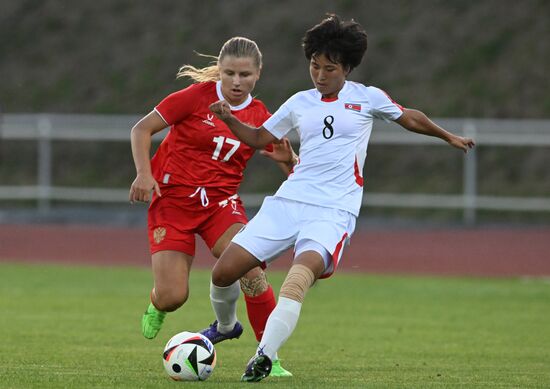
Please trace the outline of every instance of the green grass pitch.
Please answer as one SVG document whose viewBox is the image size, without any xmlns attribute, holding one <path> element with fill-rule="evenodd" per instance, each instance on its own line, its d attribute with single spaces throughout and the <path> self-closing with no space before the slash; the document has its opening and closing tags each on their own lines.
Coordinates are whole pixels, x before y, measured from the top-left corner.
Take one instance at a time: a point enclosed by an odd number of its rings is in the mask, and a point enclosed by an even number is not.
<svg viewBox="0 0 550 389">
<path fill-rule="evenodd" d="M 297 329 L 279 353 L 284 365 L 295 374 L 291 379 L 268 378 L 257 385 L 288 388 L 550 388 L 550 282 L 546 279 L 502 279 L 383 276 L 338 273 L 330 279 L 319 282 L 308 294 Z M 246 327 L 242 338 L 217 345 L 218 364 L 211 378 L 207 382 L 187 383 L 172 382 L 164 373 L 161 356 L 165 342 L 175 333 L 185 330 L 199 330 L 214 319 L 208 297 L 209 272 L 196 270 L 192 274 L 190 299 L 183 308 L 167 317 L 165 326 L 157 338 L 151 341 L 143 338 L 140 332 L 140 317 L 147 303 L 151 280 L 150 270 L 141 268 L 70 267 L 53 265 L 0 264 L 0 304 L 2 336 L 0 350 L 0 388 L 112 388 L 172 388 L 185 386 L 227 388 L 248 386 L 239 382 L 244 366 L 255 349 L 255 340 L 247 321 L 243 301 L 239 306 L 239 315 Z M 284 273 L 268 273 L 277 291 L 281 283 Z"/>
</svg>

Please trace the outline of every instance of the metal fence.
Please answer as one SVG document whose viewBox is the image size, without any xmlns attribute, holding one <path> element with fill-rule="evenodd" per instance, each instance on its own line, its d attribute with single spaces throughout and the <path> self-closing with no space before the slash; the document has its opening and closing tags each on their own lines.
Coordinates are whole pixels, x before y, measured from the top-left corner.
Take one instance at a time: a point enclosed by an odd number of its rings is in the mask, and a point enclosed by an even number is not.
<svg viewBox="0 0 550 389">
<path fill-rule="evenodd" d="M 80 142 L 100 141 L 129 142 L 129 130 L 140 117 L 132 115 L 70 115 L 48 114 L 4 114 L 1 121 L 0 139 L 11 140 L 25 140 L 38 142 L 37 152 L 38 172 L 36 185 L 28 186 L 14 186 L 0 185 L 0 200 L 36 200 L 41 210 L 48 210 L 52 201 L 113 203 L 127 201 L 127 189 L 79 187 L 52 186 L 52 142 L 57 140 Z M 411 194 L 368 192 L 363 201 L 363 206 L 393 207 L 400 208 L 422 208 L 457 209 L 462 210 L 465 222 L 469 224 L 475 223 L 477 210 L 538 211 L 550 211 L 550 197 L 521 197 L 481 196 L 477 194 L 477 153 L 475 149 L 464 155 L 462 192 L 453 195 L 425 193 Z M 455 130 L 461 130 L 464 135 L 473 137 L 478 145 L 505 146 L 526 146 L 533 147 L 550 146 L 550 121 L 546 120 L 449 119 L 436 119 L 443 127 Z M 441 140 L 412 134 L 391 123 L 376 121 L 370 144 L 403 145 L 446 145 Z M 266 194 L 243 193 L 242 197 L 246 204 L 252 207 L 259 206 Z M 159 142 L 166 132 L 161 132 L 153 138 Z"/>
</svg>

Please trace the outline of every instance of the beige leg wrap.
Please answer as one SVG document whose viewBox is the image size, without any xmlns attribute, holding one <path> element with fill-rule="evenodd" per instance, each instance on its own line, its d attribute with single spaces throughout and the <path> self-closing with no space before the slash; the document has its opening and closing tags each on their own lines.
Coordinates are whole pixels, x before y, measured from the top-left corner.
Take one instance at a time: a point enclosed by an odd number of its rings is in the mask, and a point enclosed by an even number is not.
<svg viewBox="0 0 550 389">
<path fill-rule="evenodd" d="M 241 290 L 242 290 L 244 294 L 250 297 L 254 297 L 259 295 L 263 293 L 268 289 L 268 285 L 265 273 L 262 270 L 259 275 L 252 279 L 249 279 L 245 276 L 240 279 Z"/>
<path fill-rule="evenodd" d="M 306 293 L 315 281 L 314 273 L 307 267 L 300 264 L 292 266 L 288 273 L 286 278 L 280 290 L 279 296 L 288 298 L 296 301 L 302 303 Z"/>
</svg>

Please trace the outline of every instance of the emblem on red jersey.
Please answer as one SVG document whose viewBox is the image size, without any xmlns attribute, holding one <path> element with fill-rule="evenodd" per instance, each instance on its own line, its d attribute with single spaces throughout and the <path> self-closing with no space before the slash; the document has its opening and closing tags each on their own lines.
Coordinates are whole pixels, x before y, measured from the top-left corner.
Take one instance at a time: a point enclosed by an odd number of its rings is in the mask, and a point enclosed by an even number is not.
<svg viewBox="0 0 550 389">
<path fill-rule="evenodd" d="M 233 209 L 232 214 L 241 215 L 241 214 L 238 210 L 236 201 L 235 200 L 231 200 L 231 204 L 232 208 Z"/>
<path fill-rule="evenodd" d="M 345 109 L 354 110 L 352 111 L 360 112 L 361 110 L 361 106 L 360 104 L 346 103 L 345 104 Z"/>
<path fill-rule="evenodd" d="M 207 114 L 207 119 L 203 120 L 202 122 L 210 126 L 215 127 L 215 124 L 213 123 L 214 115 L 212 114 Z"/>
<path fill-rule="evenodd" d="M 166 229 L 163 227 L 157 227 L 154 231 L 154 240 L 156 244 L 158 244 L 165 238 L 166 234 Z"/>
</svg>

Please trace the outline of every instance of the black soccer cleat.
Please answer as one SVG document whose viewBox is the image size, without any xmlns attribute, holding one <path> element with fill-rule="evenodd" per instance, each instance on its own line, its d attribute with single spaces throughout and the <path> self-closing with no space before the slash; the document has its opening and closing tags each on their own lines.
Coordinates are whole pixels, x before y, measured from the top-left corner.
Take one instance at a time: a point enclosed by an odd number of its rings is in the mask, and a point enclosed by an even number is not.
<svg viewBox="0 0 550 389">
<path fill-rule="evenodd" d="M 256 382 L 260 381 L 265 378 L 270 374 L 272 367 L 272 360 L 261 351 L 259 351 L 249 362 L 244 373 L 241 378 L 241 381 L 248 382 Z"/>
</svg>

